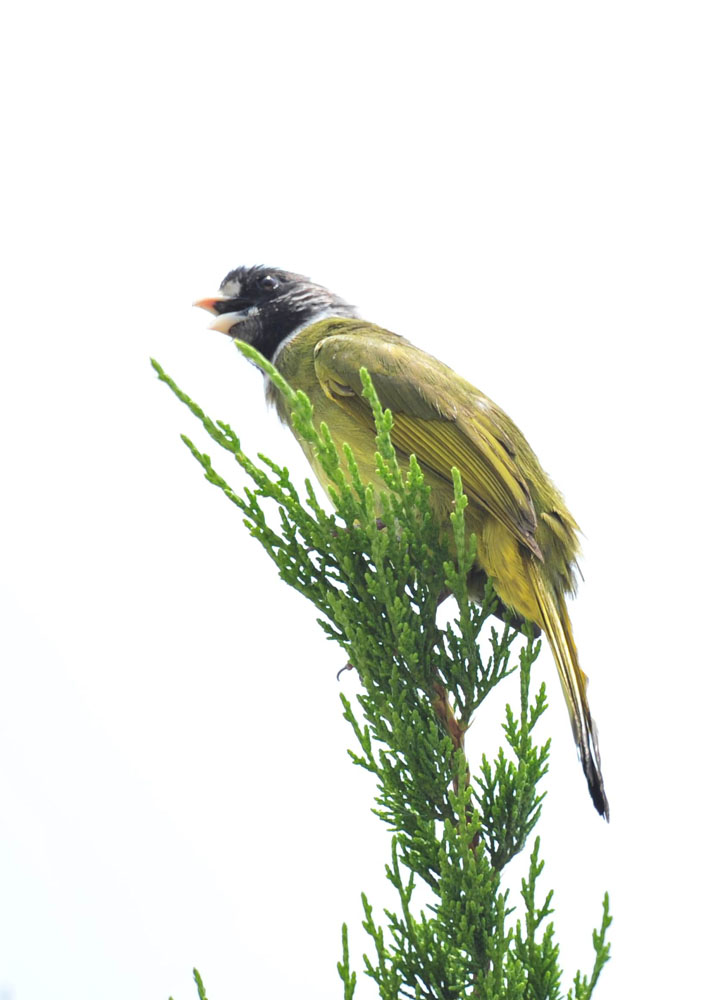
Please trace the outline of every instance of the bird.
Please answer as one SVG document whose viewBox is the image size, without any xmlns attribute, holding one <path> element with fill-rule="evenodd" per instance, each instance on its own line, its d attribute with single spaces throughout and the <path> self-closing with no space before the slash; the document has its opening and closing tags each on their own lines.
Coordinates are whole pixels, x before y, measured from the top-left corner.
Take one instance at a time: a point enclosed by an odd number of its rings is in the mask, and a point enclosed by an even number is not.
<svg viewBox="0 0 728 1000">
<path fill-rule="evenodd" d="M 465 510 L 466 530 L 476 535 L 476 571 L 489 577 L 500 600 L 517 615 L 539 626 L 548 639 L 564 694 L 576 746 L 594 806 L 599 814 L 609 820 L 596 728 L 587 699 L 587 676 L 581 669 L 565 597 L 575 594 L 579 552 L 578 525 L 518 427 L 489 397 L 442 362 L 399 335 L 360 318 L 357 309 L 335 293 L 304 276 L 275 267 L 241 266 L 227 273 L 215 295 L 193 303 L 215 315 L 211 328 L 255 347 L 295 390 L 304 390 L 312 403 L 315 420 L 326 422 L 337 446 L 346 443 L 351 447 L 363 481 L 377 482 L 372 408 L 363 396 L 360 369 L 366 368 L 382 405 L 393 413 L 392 442 L 404 466 L 414 453 L 430 488 L 430 505 L 440 524 L 447 528 L 453 500 L 452 467 L 458 467 L 468 502 Z M 285 398 L 267 377 L 264 394 L 297 438 L 319 481 L 329 483 L 311 443 L 297 436 Z"/>
</svg>

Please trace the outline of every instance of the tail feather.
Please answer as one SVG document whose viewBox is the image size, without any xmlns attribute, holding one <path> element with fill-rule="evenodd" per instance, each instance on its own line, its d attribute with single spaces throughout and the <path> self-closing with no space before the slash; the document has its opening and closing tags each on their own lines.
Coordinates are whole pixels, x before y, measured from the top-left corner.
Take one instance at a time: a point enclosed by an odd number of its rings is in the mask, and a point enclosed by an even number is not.
<svg viewBox="0 0 728 1000">
<path fill-rule="evenodd" d="M 579 666 L 578 657 L 567 609 L 563 595 L 553 594 L 542 576 L 540 568 L 533 560 L 529 560 L 529 571 L 541 617 L 541 624 L 547 636 L 557 667 L 559 677 L 566 701 L 575 741 L 592 800 L 598 812 L 609 820 L 609 809 L 603 782 L 596 726 L 592 719 L 586 693 L 588 678 Z"/>
</svg>

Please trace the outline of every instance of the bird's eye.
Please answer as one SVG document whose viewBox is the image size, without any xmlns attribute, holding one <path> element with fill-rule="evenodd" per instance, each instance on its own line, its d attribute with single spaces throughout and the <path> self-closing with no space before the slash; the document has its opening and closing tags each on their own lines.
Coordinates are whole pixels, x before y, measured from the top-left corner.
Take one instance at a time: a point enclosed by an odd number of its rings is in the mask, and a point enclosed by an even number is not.
<svg viewBox="0 0 728 1000">
<path fill-rule="evenodd" d="M 258 278 L 257 284 L 259 288 L 265 291 L 272 291 L 278 288 L 278 282 L 272 275 L 263 275 Z"/>
</svg>

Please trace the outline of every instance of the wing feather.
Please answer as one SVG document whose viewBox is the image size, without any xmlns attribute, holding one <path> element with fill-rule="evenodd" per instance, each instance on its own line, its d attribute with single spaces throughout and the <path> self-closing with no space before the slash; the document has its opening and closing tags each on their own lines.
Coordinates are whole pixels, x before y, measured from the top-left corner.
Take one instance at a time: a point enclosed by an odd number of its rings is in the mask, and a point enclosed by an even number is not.
<svg viewBox="0 0 728 1000">
<path fill-rule="evenodd" d="M 374 429 L 370 406 L 362 396 L 360 368 L 367 368 L 382 405 L 394 413 L 393 444 L 405 457 L 413 453 L 429 472 L 449 482 L 453 465 L 459 469 L 468 500 L 496 518 L 539 558 L 543 558 L 535 538 L 536 516 L 529 488 L 517 465 L 515 447 L 504 430 L 501 411 L 479 391 L 439 361 L 400 338 L 367 324 L 368 333 L 337 334 L 320 339 L 314 351 L 314 368 L 324 393 L 368 429 Z M 443 385 L 458 391 L 443 393 Z"/>
</svg>

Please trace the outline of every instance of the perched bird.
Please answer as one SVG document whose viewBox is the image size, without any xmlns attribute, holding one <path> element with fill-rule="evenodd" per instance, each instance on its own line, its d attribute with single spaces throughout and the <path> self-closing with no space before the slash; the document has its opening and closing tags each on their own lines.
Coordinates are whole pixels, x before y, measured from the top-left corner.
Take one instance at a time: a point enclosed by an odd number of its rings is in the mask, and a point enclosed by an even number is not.
<svg viewBox="0 0 728 1000">
<path fill-rule="evenodd" d="M 542 468 L 521 432 L 503 411 L 464 378 L 404 338 L 359 318 L 354 308 L 332 292 L 303 276 L 275 268 L 257 266 L 236 268 L 225 277 L 216 296 L 195 303 L 216 315 L 212 328 L 251 344 L 274 364 L 294 389 L 301 389 L 310 397 L 317 421 L 326 421 L 336 443 L 348 443 L 355 454 L 363 481 L 376 481 L 373 417 L 368 403 L 362 396 L 360 368 L 367 368 L 382 405 L 394 414 L 392 442 L 405 463 L 414 452 L 430 487 L 432 510 L 443 525 L 448 525 L 453 500 L 452 466 L 458 467 L 467 498 L 466 528 L 477 536 L 477 567 L 489 575 L 503 604 L 543 628 L 553 653 L 589 791 L 597 811 L 608 819 L 608 806 L 601 773 L 596 730 L 586 697 L 587 678 L 580 667 L 564 596 L 574 593 L 578 528 L 561 495 Z M 285 400 L 268 379 L 266 393 L 284 423 L 291 425 Z M 317 476 L 326 485 L 327 480 L 309 443 L 299 440 Z"/>
</svg>

